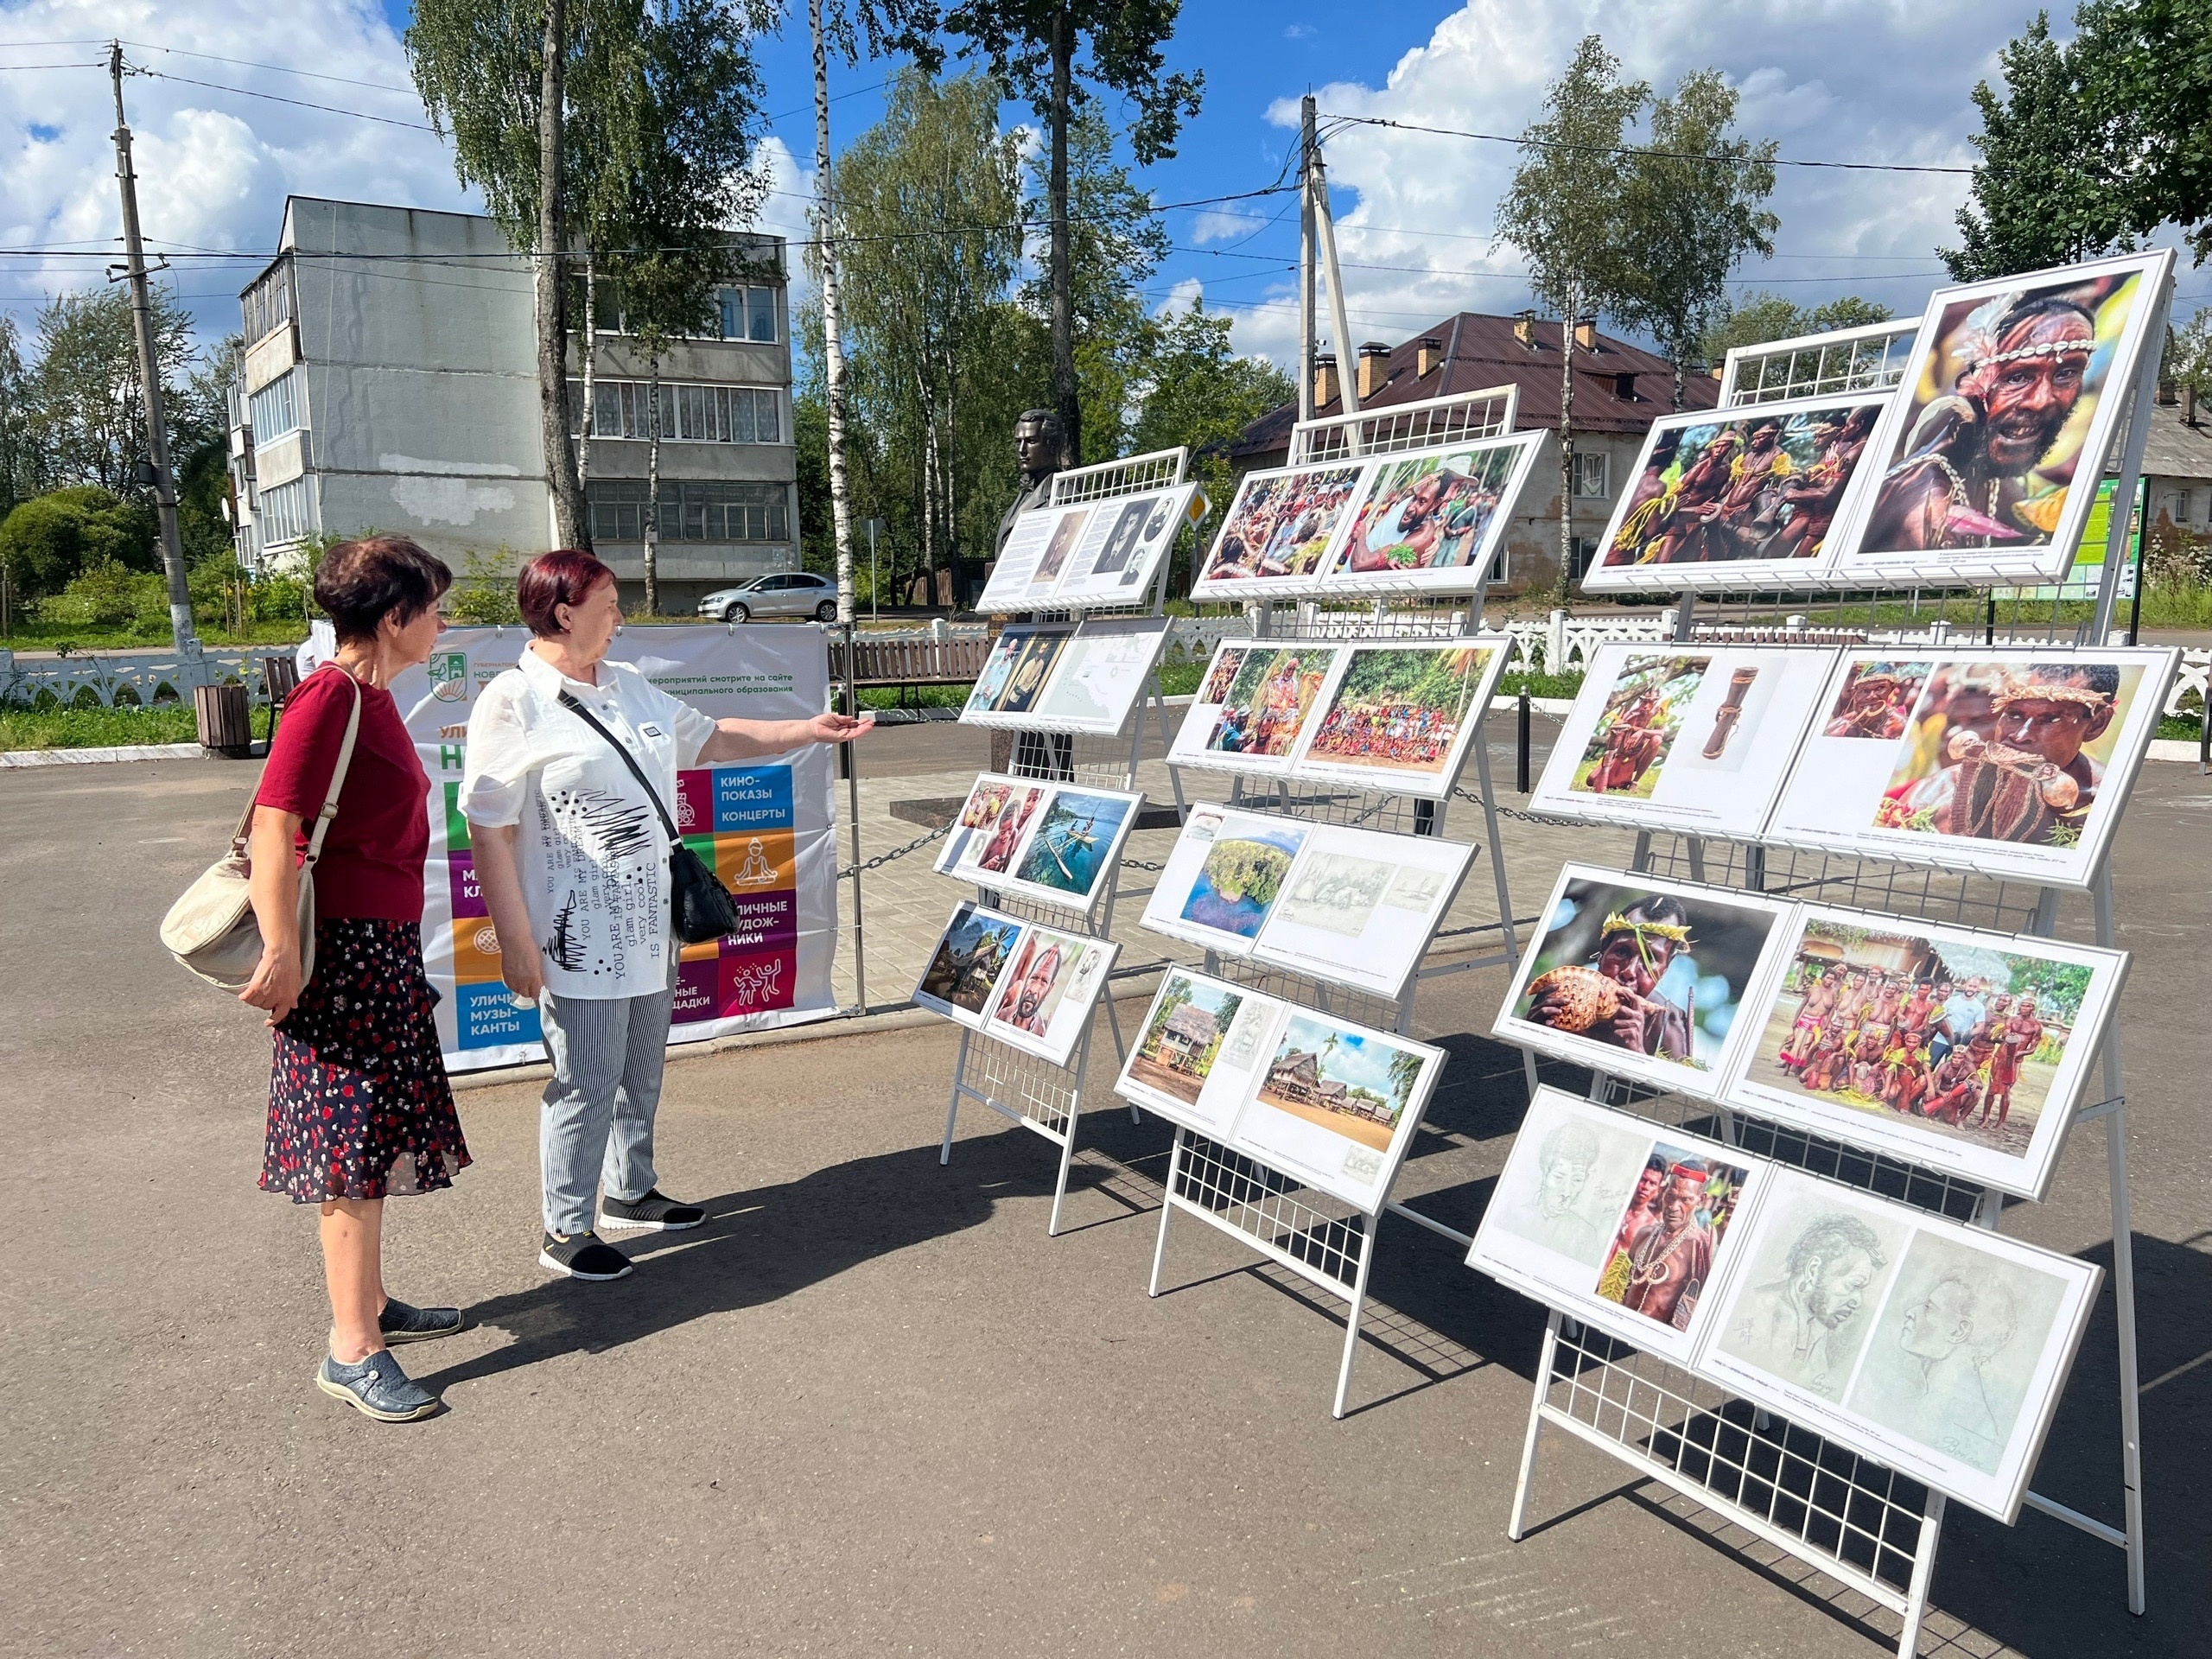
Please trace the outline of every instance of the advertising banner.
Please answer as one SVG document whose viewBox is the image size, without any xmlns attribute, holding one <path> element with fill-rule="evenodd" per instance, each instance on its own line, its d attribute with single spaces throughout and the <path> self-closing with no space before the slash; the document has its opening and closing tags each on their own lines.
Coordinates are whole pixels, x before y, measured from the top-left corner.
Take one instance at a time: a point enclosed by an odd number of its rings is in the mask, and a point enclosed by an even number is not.
<svg viewBox="0 0 2212 1659">
<path fill-rule="evenodd" d="M 830 976 L 836 938 L 834 762 L 829 748 L 816 746 L 783 754 L 681 772 L 674 813 L 680 833 L 735 896 L 742 931 L 681 950 L 671 1044 L 829 1017 L 836 1008 Z M 468 825 L 459 809 L 467 722 L 476 698 L 496 675 L 516 665 L 529 632 L 510 627 L 448 630 L 424 668 L 404 674 L 391 688 L 429 778 L 430 848 L 424 874 L 423 956 L 439 998 L 438 1023 L 448 1071 L 454 1073 L 543 1058 L 537 1008 L 518 1006 L 504 984 L 498 940 L 475 877 Z M 825 636 L 814 626 L 653 626 L 618 635 L 608 657 L 637 666 L 653 684 L 716 718 L 808 718 L 827 707 L 829 677 Z"/>
</svg>

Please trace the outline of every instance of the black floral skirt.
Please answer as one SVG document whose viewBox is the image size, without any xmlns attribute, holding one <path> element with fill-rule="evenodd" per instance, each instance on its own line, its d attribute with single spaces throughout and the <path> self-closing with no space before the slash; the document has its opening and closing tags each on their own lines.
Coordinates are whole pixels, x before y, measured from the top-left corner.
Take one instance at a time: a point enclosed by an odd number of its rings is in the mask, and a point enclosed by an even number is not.
<svg viewBox="0 0 2212 1659">
<path fill-rule="evenodd" d="M 276 1029 L 264 1164 L 258 1185 L 304 1204 L 410 1194 L 450 1186 L 454 1173 L 471 1163 L 442 1059 L 434 1014 L 437 996 L 424 973 L 419 923 L 327 918 L 317 922 L 315 969 L 296 1007 Z"/>
</svg>

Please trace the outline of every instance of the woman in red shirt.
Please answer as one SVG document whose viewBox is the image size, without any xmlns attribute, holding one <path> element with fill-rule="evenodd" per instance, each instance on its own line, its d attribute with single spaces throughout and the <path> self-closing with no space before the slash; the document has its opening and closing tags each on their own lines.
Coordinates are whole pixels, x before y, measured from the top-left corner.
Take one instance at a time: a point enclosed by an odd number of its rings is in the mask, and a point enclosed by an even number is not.
<svg viewBox="0 0 2212 1659">
<path fill-rule="evenodd" d="M 442 1061 L 421 942 L 429 783 L 388 685 L 401 671 L 425 662 L 443 625 L 436 607 L 452 577 L 444 564 L 404 537 L 372 537 L 332 548 L 316 571 L 315 597 L 334 623 L 336 657 L 302 681 L 288 702 L 257 793 L 251 842 L 252 901 L 265 945 L 262 961 L 240 1000 L 266 1010 L 276 1034 L 262 1188 L 318 1205 L 333 1328 L 316 1385 L 378 1421 L 409 1421 L 434 1414 L 440 1402 L 404 1374 L 386 1344 L 452 1334 L 466 1324 L 459 1308 L 416 1308 L 385 1295 L 379 1262 L 384 1198 L 442 1188 L 470 1161 Z M 316 868 L 314 976 L 302 984 L 298 867 L 323 805 L 357 705 L 355 743 Z"/>
</svg>

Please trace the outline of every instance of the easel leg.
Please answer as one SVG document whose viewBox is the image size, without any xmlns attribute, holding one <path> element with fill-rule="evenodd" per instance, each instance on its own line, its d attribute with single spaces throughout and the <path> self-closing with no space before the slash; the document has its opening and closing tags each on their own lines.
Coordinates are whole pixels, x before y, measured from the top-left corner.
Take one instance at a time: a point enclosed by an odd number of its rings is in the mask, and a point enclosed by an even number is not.
<svg viewBox="0 0 2212 1659">
<path fill-rule="evenodd" d="M 1377 1224 L 1374 1218 L 1360 1218 L 1361 1255 L 1348 1313 L 1344 1350 L 1332 1416 L 1341 1421 L 1346 1411 L 1349 1389 L 1355 1362 Z"/>
<path fill-rule="evenodd" d="M 1486 843 L 1483 855 L 1490 859 L 1509 976 L 1517 971 L 1520 957 L 1508 875 L 1501 841 L 1488 757 L 1487 709 L 1474 739 L 1478 784 L 1484 811 Z M 1533 1051 L 1523 1050 L 1524 1079 L 1532 1099 L 1539 1085 L 1537 1062 Z M 1414 996 L 1409 990 L 1408 1001 L 1409 1008 Z M 1410 1035 L 1410 1021 L 1403 1029 Z"/>
<path fill-rule="evenodd" d="M 1700 882 L 1707 880 L 1705 853 L 1705 842 L 1702 837 L 1692 836 L 1687 839 L 1687 851 L 1688 865 L 1692 880 Z"/>
<path fill-rule="evenodd" d="M 961 1089 L 964 1081 L 965 1065 L 969 1051 L 971 1034 L 963 1027 L 955 1068 L 955 1073 L 949 1106 L 947 1122 L 940 1154 L 941 1167 L 949 1165 L 957 1121 Z"/>
<path fill-rule="evenodd" d="M 1073 1148 L 1079 1124 L 1083 1084 L 1087 1071 L 1088 1054 L 1093 1025 L 1086 1028 L 1072 1060 L 1072 1070 L 1077 1084 L 1069 1102 L 1065 1125 L 1065 1136 L 1048 1227 L 1048 1237 L 1058 1234 L 1071 1164 Z"/>
<path fill-rule="evenodd" d="M 1630 866 L 1631 869 L 1640 874 L 1649 870 L 1651 856 L 1651 832 L 1648 830 L 1638 830 L 1636 835 Z"/>
<path fill-rule="evenodd" d="M 1156 1298 L 1159 1294 L 1168 1227 L 1173 1207 L 1172 1202 L 1180 1174 L 1185 1148 L 1185 1133 L 1179 1126 L 1175 1132 L 1161 1207 L 1161 1212 L 1147 1296 Z"/>
<path fill-rule="evenodd" d="M 1940 1532 L 1947 1503 L 1943 1495 L 1931 1491 L 1929 1494 L 1929 1506 L 1922 1522 L 1908 1592 L 1908 1603 L 1897 1650 L 1900 1659 L 1914 1659 L 1926 1611 Z"/>
<path fill-rule="evenodd" d="M 1562 1316 L 1555 1310 L 1549 1313 L 1540 1358 L 1507 1533 L 1509 1540 L 1518 1542 L 1522 1536 L 1541 1428 L 1541 1409 L 1548 1393 Z"/>
<path fill-rule="evenodd" d="M 2101 1055 L 2105 1097 L 2121 1103 L 2107 1115 L 2106 1128 L 2113 1247 L 2113 1273 L 2117 1328 L 2129 1611 L 2141 1616 L 2146 1606 L 2146 1541 L 2143 1512 L 2139 1365 L 2124 1093 L 2124 1070 L 2117 1018 L 2108 1022 Z M 2091 891 L 2098 944 L 2112 949 L 2116 930 L 2109 865 L 2099 869 Z"/>
</svg>

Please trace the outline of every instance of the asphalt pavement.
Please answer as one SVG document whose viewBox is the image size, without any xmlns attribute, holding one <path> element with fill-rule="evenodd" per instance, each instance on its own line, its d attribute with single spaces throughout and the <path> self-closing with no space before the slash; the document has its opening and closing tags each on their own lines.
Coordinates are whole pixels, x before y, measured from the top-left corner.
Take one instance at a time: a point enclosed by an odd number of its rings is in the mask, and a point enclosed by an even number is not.
<svg viewBox="0 0 2212 1659">
<path fill-rule="evenodd" d="M 0 773 L 0 1208 L 16 1230 L 0 1271 L 0 1652 L 39 1655 L 1240 1654 L 1874 1656 L 1894 1648 L 1896 1621 L 1572 1442 L 1548 1435 L 1524 1542 L 1503 1535 L 1543 1316 L 1410 1224 L 1384 1224 L 1351 1416 L 1329 1418 L 1342 1309 L 1197 1225 L 1177 1224 L 1160 1299 L 1145 1297 L 1169 1131 L 1112 1108 L 1108 1065 L 1096 1062 L 1065 1234 L 1045 1236 L 1056 1148 L 986 1112 L 968 1112 L 949 1168 L 937 1160 L 956 1033 L 940 1025 L 855 1031 L 673 1062 L 660 1117 L 664 1185 L 711 1212 L 698 1231 L 626 1241 L 637 1273 L 613 1286 L 553 1280 L 537 1268 L 536 1084 L 499 1084 L 461 1096 L 474 1163 L 450 1192 L 390 1205 L 389 1287 L 404 1298 L 467 1306 L 474 1329 L 400 1354 L 450 1408 L 421 1426 L 375 1426 L 312 1389 L 326 1319 L 312 1215 L 257 1191 L 268 1047 L 257 1018 L 182 974 L 155 940 L 159 914 L 229 831 L 257 767 L 178 761 Z M 2126 1614 L 2119 1553 L 2038 1515 L 2005 1527 L 1952 1509 L 1923 1653 L 2075 1656 L 2202 1654 L 2212 1622 L 2212 1153 L 2202 959 L 2212 918 L 2212 782 L 2168 764 L 2147 767 L 2118 842 L 2118 914 L 2135 964 L 2124 997 L 2151 1545 L 2149 1616 Z M 1484 1038 L 1503 985 L 1492 969 L 1434 982 L 1419 1027 L 1452 1054 L 1402 1190 L 1462 1229 L 1478 1217 L 1525 1103 L 1517 1054 Z M 2120 1514 L 2110 1297 L 2092 1325 L 2036 1485 L 2102 1517 Z M 2102 1135 L 2069 1144 L 2050 1202 L 2010 1211 L 2008 1231 L 2109 1262 Z M 925 725 L 872 738 L 870 777 L 922 781 L 980 764 L 976 734 Z M 1561 853 L 1540 839 L 1508 847 L 1523 909 L 1547 888 Z M 2061 931 L 2086 937 L 2085 907 L 2069 903 Z"/>
</svg>

